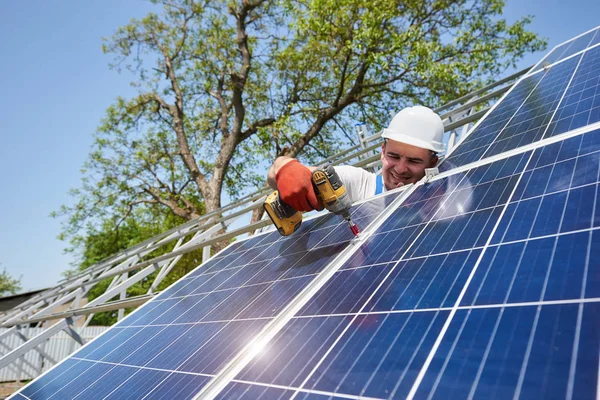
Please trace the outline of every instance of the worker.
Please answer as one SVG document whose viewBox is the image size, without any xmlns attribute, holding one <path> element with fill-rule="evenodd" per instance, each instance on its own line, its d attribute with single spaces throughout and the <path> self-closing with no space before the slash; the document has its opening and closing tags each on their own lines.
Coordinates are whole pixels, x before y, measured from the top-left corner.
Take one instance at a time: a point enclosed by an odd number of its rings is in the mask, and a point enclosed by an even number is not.
<svg viewBox="0 0 600 400">
<path fill-rule="evenodd" d="M 335 170 L 344 184 L 352 203 L 411 183 L 415 183 L 424 177 L 426 168 L 434 167 L 438 160 L 438 153 L 444 149 L 442 141 L 444 130 L 441 118 L 429 108 L 422 106 L 412 106 L 404 109 L 397 113 L 382 134 L 384 140 L 381 150 L 382 171 L 381 176 L 353 166 L 336 166 Z M 305 166 L 293 158 L 283 156 L 277 158 L 268 172 L 267 181 L 270 187 L 277 189 L 282 200 L 298 211 L 308 211 L 321 209 L 312 185 L 311 174 L 315 167 Z"/>
</svg>

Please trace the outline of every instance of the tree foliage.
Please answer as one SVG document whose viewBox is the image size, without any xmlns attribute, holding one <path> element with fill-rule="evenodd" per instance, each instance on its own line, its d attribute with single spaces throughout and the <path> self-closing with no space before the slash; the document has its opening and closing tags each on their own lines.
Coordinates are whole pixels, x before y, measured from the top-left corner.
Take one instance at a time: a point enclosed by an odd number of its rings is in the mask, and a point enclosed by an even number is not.
<svg viewBox="0 0 600 400">
<path fill-rule="evenodd" d="M 7 272 L 5 268 L 0 272 L 0 295 L 5 295 L 8 293 L 12 294 L 16 294 L 21 289 L 20 278 L 14 278 Z"/>
<path fill-rule="evenodd" d="M 84 167 L 82 186 L 72 192 L 76 204 L 63 207 L 58 214 L 68 216 L 62 237 L 75 238 L 102 220 L 117 227 L 137 209 L 156 206 L 186 221 L 220 207 L 223 187 L 233 196 L 262 182 L 266 166 L 278 155 L 302 156 L 309 162 L 350 141 L 352 124 L 360 120 L 380 128 L 389 118 L 389 108 L 398 109 L 410 104 L 436 105 L 457 97 L 499 76 L 526 53 L 542 49 L 546 43 L 527 29 L 530 16 L 510 24 L 502 18 L 502 0 L 209 0 L 155 0 L 162 8 L 161 14 L 151 14 L 122 27 L 104 43 L 104 51 L 114 57 L 114 69 L 131 71 L 138 94 L 131 98 L 120 98 L 110 107 L 96 133 L 94 146 Z"/>
</svg>

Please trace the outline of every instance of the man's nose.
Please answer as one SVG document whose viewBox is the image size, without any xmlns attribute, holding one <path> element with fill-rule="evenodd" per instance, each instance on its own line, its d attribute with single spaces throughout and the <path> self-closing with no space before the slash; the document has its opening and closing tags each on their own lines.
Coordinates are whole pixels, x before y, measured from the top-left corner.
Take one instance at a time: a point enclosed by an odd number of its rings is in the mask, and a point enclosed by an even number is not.
<svg viewBox="0 0 600 400">
<path fill-rule="evenodd" d="M 407 162 L 406 157 L 403 156 L 395 163 L 394 168 L 397 173 L 402 173 L 407 171 L 408 170 L 408 166 Z"/>
</svg>

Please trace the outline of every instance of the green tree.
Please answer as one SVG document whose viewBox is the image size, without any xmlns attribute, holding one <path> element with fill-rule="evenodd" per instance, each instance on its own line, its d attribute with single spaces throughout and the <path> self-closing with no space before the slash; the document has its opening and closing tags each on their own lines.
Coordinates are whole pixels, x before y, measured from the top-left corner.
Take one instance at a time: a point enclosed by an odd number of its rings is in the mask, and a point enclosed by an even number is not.
<svg viewBox="0 0 600 400">
<path fill-rule="evenodd" d="M 21 291 L 21 286 L 20 282 L 21 278 L 14 278 L 7 272 L 4 267 L 0 273 L 0 295 L 5 295 L 8 293 L 12 294 L 16 294 L 20 289 Z"/>
<path fill-rule="evenodd" d="M 95 145 L 84 167 L 82 186 L 72 192 L 76 204 L 63 207 L 58 214 L 68 216 L 62 236 L 73 238 L 100 221 L 111 221 L 117 226 L 137 208 L 154 204 L 187 221 L 205 212 L 220 208 L 223 188 L 235 197 L 242 189 L 261 185 L 266 167 L 278 155 L 302 156 L 309 162 L 348 142 L 350 124 L 362 120 L 380 128 L 389 118 L 389 109 L 417 103 L 433 106 L 457 97 L 497 77 L 528 52 L 544 49 L 545 42 L 526 29 L 531 17 L 525 17 L 510 25 L 502 18 L 503 0 L 228 0 L 154 0 L 164 11 L 129 23 L 104 42 L 104 51 L 114 57 L 113 68 L 134 73 L 138 96 L 118 99 L 108 110 L 95 136 Z"/>
</svg>

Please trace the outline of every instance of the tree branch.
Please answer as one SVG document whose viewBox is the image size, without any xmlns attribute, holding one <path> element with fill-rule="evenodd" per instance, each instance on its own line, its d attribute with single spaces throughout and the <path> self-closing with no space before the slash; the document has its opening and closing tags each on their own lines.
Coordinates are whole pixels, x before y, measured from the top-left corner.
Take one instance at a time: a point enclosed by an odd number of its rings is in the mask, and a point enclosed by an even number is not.
<svg viewBox="0 0 600 400">
<path fill-rule="evenodd" d="M 257 132 L 259 128 L 269 126 L 276 122 L 277 120 L 273 118 L 265 118 L 260 120 L 256 121 L 250 125 L 248 129 L 244 130 L 241 134 L 239 140 L 239 142 L 245 140 Z"/>
<path fill-rule="evenodd" d="M 172 127 L 176 135 L 179 148 L 179 153 L 185 165 L 190 172 L 199 189 L 205 197 L 208 197 L 208 185 L 204 175 L 200 170 L 194 156 L 190 150 L 184 126 L 184 97 L 178 83 L 178 80 L 173 67 L 172 62 L 167 50 L 162 46 L 152 31 L 151 35 L 157 47 L 161 52 L 166 66 L 168 78 L 175 97 L 175 105 L 168 108 L 173 119 Z M 155 95 L 159 98 L 161 96 Z"/>
</svg>

